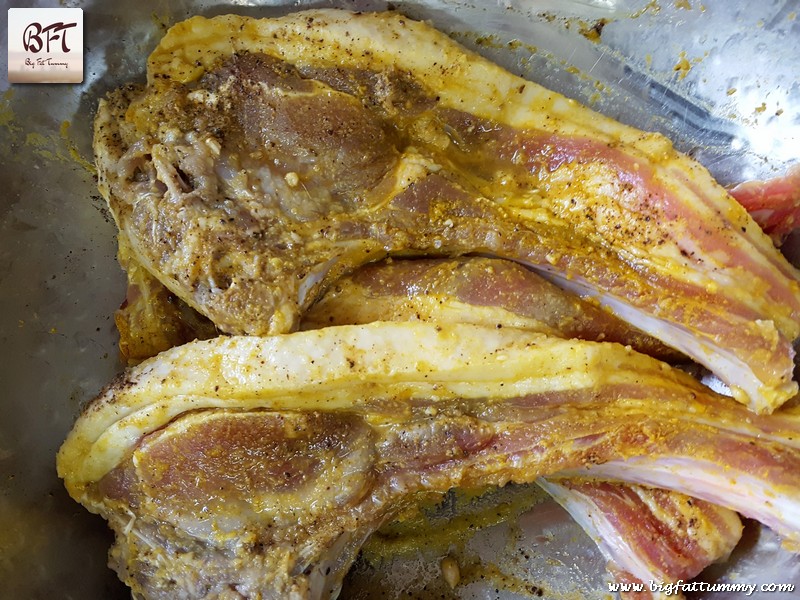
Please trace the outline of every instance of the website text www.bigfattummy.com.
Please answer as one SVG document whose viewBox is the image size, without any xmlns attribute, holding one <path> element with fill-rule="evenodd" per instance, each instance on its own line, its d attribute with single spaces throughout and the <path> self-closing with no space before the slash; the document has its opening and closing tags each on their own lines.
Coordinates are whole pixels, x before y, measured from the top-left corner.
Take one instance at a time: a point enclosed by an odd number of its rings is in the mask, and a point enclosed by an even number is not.
<svg viewBox="0 0 800 600">
<path fill-rule="evenodd" d="M 647 583 L 608 583 L 609 592 L 659 592 L 666 596 L 689 592 L 738 592 L 749 596 L 757 591 L 761 592 L 788 593 L 794 592 L 796 586 L 791 583 L 710 583 L 697 581 L 687 582 L 680 580 L 676 582 L 664 583 L 651 580 Z"/>
</svg>

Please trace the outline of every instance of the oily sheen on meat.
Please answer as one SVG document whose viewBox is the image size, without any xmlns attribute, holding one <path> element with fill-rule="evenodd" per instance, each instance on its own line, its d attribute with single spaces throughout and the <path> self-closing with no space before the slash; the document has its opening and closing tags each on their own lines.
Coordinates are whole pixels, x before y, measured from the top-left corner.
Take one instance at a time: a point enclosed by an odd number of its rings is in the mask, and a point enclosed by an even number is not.
<svg viewBox="0 0 800 600">
<path fill-rule="evenodd" d="M 366 265 L 340 280 L 304 315 L 300 327 L 304 329 L 387 320 L 418 320 L 445 323 L 467 322 L 496 328 L 515 327 L 565 338 L 613 341 L 667 360 L 680 361 L 682 357 L 612 315 L 564 291 L 516 263 L 498 259 L 473 257 L 448 259 L 390 259 Z M 608 557 L 611 574 L 620 581 L 636 580 L 670 582 L 690 579 L 712 563 L 726 559 L 741 537 L 741 520 L 733 511 L 675 492 L 602 481 L 576 480 L 546 481 L 540 477 L 539 481 L 571 514 Z M 164 343 L 163 336 L 152 336 L 164 331 L 193 340 L 205 333 L 175 309 L 177 303 L 165 301 L 163 286 L 141 276 L 143 270 L 128 262 L 129 285 L 123 317 L 116 318 L 127 326 L 120 329 L 123 350 L 145 349 L 155 356 L 151 346 Z"/>
<path fill-rule="evenodd" d="M 172 348 L 126 372 L 87 406 L 58 454 L 58 471 L 73 497 L 108 520 L 116 535 L 110 562 L 138 598 L 324 598 L 337 596 L 344 575 L 366 537 L 422 493 L 539 480 L 579 518 L 593 510 L 603 542 L 625 539 L 628 548 L 604 549 L 624 577 L 686 577 L 729 552 L 741 532 L 737 511 L 774 529 L 791 545 L 800 544 L 800 427 L 796 408 L 774 411 L 796 391 L 791 343 L 800 333 L 798 276 L 750 217 L 698 164 L 676 152 L 664 137 L 627 128 L 489 63 L 427 26 L 394 13 L 365 14 L 319 9 L 277 19 L 193 18 L 172 28 L 149 58 L 147 85 L 125 85 L 100 104 L 94 127 L 99 184 L 120 230 L 121 253 L 134 290 L 170 304 L 174 294 L 209 320 L 190 318 L 203 335 L 234 334 Z M 504 296 L 476 298 L 457 277 L 432 276 L 443 302 L 459 318 L 434 321 L 325 326 L 326 311 L 367 294 L 371 305 L 336 317 L 364 321 L 398 305 L 382 285 L 409 275 L 386 271 L 382 281 L 341 277 L 385 257 L 471 254 L 503 256 L 537 270 L 558 285 L 597 302 L 578 304 L 503 264 L 497 284 L 521 282 L 554 302 L 545 310 Z M 709 391 L 686 374 L 621 344 L 565 339 L 576 335 L 596 340 L 607 337 L 665 357 L 688 356 L 712 369 L 748 409 Z M 130 348 L 130 356 L 182 342 L 192 331 L 174 330 Z M 647 543 L 626 517 L 637 507 L 667 548 Z M 156 320 L 183 322 L 183 304 L 143 315 L 145 332 Z M 702 532 L 670 526 L 686 517 L 705 528 Z M 323 329 L 294 333 L 304 317 Z M 138 312 L 118 315 L 133 331 Z M 432 262 L 410 276 L 430 279 Z M 482 322 L 501 313 L 515 322 Z"/>
<path fill-rule="evenodd" d="M 758 412 L 769 412 L 794 395 L 792 342 L 800 332 L 799 277 L 742 207 L 695 162 L 675 151 L 665 137 L 628 128 L 507 72 L 463 48 L 430 27 L 399 15 L 320 10 L 263 20 L 234 16 L 192 18 L 171 28 L 149 59 L 147 85 L 123 87 L 100 105 L 95 126 L 95 148 L 101 189 L 138 262 L 172 291 L 227 333 L 265 334 L 294 330 L 302 314 L 335 280 L 364 263 L 389 255 L 482 253 L 506 257 L 536 268 L 563 286 L 594 297 L 620 317 L 709 368 L 729 385 L 734 396 Z"/>
<path fill-rule="evenodd" d="M 515 327 L 570 339 L 617 342 L 651 355 L 660 355 L 667 360 L 681 358 L 606 312 L 562 290 L 518 264 L 498 259 L 474 258 L 390 260 L 369 264 L 341 280 L 303 316 L 302 328 L 387 321 L 425 321 L 435 323 L 471 323 L 495 328 Z M 741 538 L 742 524 L 736 512 L 679 493 L 661 489 L 603 481 L 538 478 L 537 483 L 566 508 L 608 559 L 610 573 L 621 581 L 670 582 L 690 579 L 712 564 L 727 558 Z"/>
<path fill-rule="evenodd" d="M 800 540 L 800 422 L 795 410 L 760 416 L 727 398 L 718 396 L 679 370 L 617 344 L 562 339 L 516 329 L 450 324 L 379 322 L 266 337 L 234 336 L 190 343 L 165 352 L 128 371 L 87 407 L 59 452 L 58 471 L 72 497 L 106 518 L 116 533 L 111 564 L 137 595 L 146 598 L 327 598 L 336 596 L 344 575 L 366 537 L 420 493 L 533 481 L 547 475 L 589 476 L 605 468 L 618 479 L 676 490 L 744 514 L 776 530 L 790 544 Z"/>
</svg>

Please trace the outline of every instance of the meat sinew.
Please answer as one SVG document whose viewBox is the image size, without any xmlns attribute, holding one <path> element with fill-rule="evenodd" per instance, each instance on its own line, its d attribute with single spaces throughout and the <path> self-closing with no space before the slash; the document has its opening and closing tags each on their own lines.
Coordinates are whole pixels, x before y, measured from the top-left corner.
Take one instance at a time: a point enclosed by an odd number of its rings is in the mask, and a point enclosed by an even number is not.
<svg viewBox="0 0 800 600">
<path fill-rule="evenodd" d="M 58 470 L 72 496 L 107 519 L 117 535 L 111 561 L 124 581 L 145 598 L 245 597 L 314 598 L 335 596 L 346 570 L 364 539 L 417 492 L 531 481 L 542 475 L 591 473 L 609 464 L 635 464 L 635 469 L 617 469 L 617 476 L 634 483 L 647 480 L 652 467 L 662 486 L 725 506 L 767 524 L 793 544 L 800 540 L 800 420 L 790 411 L 758 417 L 728 398 L 718 396 L 681 371 L 617 344 L 566 340 L 510 328 L 495 329 L 471 325 L 381 322 L 266 337 L 222 337 L 173 348 L 129 371 L 86 408 L 58 455 Z"/>
<path fill-rule="evenodd" d="M 121 89 L 101 105 L 96 122 L 95 146 L 101 188 L 138 261 L 177 295 L 229 333 L 264 334 L 295 329 L 301 314 L 336 278 L 384 255 L 485 253 L 509 258 L 536 268 L 561 285 L 594 296 L 623 319 L 706 366 L 730 386 L 736 398 L 759 412 L 770 412 L 794 394 L 792 342 L 800 332 L 799 276 L 742 208 L 697 163 L 676 152 L 665 138 L 620 125 L 537 85 L 514 76 L 463 48 L 435 30 L 394 13 L 358 14 L 323 9 L 265 21 L 235 16 L 191 19 L 172 28 L 149 59 L 147 87 Z"/>
</svg>

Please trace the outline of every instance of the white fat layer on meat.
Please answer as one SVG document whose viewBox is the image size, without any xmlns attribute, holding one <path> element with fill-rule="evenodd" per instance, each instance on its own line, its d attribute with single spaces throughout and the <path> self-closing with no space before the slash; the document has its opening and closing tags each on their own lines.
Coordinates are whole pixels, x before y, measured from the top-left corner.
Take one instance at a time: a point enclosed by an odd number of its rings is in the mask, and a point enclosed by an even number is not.
<svg viewBox="0 0 800 600">
<path fill-rule="evenodd" d="M 251 408 L 302 409 L 310 405 L 320 409 L 350 408 L 380 392 L 387 397 L 400 393 L 429 398 L 500 398 L 611 385 L 616 381 L 626 382 L 631 365 L 637 365 L 638 384 L 663 385 L 665 378 L 691 386 L 700 386 L 689 376 L 619 345 L 565 340 L 509 328 L 498 329 L 462 324 L 393 323 L 382 322 L 366 325 L 342 326 L 271 337 L 224 337 L 194 342 L 167 351 L 129 371 L 126 383 L 111 387 L 83 414 L 60 452 L 59 471 L 72 490 L 99 478 L 116 466 L 138 439 L 186 411 L 204 408 Z"/>
<path fill-rule="evenodd" d="M 660 134 L 644 132 L 621 124 L 541 86 L 513 75 L 487 60 L 468 52 L 444 35 L 432 35 L 428 27 L 397 15 L 387 14 L 361 18 L 345 11 L 323 9 L 304 12 L 274 20 L 249 20 L 234 16 L 225 16 L 210 20 L 197 17 L 179 24 L 170 31 L 150 58 L 147 77 L 151 80 L 158 74 L 166 74 L 180 81 L 190 81 L 198 77 L 220 57 L 238 51 L 265 52 L 293 64 L 313 66 L 335 65 L 344 68 L 401 69 L 412 74 L 436 92 L 439 104 L 520 129 L 554 131 L 561 135 L 591 136 L 601 142 L 626 143 L 627 151 L 644 165 L 657 159 L 665 173 L 676 165 L 681 177 L 669 180 L 668 186 L 684 192 L 697 183 L 710 193 L 706 203 L 694 207 L 700 220 L 716 220 L 720 206 L 727 214 L 731 209 L 727 192 L 691 161 L 675 152 L 670 141 Z M 740 206 L 732 221 L 746 223 L 743 231 L 734 227 L 727 233 L 765 250 L 751 257 L 765 269 L 793 273 L 787 263 L 776 264 L 769 258 L 775 253 L 771 240 L 753 224 Z M 314 22 L 315 44 L 306 43 L 310 22 Z M 725 274 L 711 270 L 705 274 L 712 279 Z M 223 34 L 228 29 L 236 32 L 235 39 Z M 692 179 L 682 180 L 686 171 Z M 191 62 L 183 60 L 183 56 L 191 56 Z"/>
</svg>

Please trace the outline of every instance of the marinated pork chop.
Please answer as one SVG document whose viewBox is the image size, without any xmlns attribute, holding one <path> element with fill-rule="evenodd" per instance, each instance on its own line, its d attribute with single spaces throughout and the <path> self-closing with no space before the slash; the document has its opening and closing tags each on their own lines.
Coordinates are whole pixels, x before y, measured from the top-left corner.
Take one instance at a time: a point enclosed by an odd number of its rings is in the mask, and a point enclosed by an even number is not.
<svg viewBox="0 0 800 600">
<path fill-rule="evenodd" d="M 302 328 L 387 321 L 426 321 L 436 323 L 466 322 L 491 327 L 517 327 L 567 338 L 614 341 L 648 353 L 675 358 L 652 340 L 601 310 L 557 288 L 520 265 L 503 260 L 473 257 L 456 259 L 389 260 L 370 264 L 343 278 L 304 315 Z M 539 478 L 537 482 L 567 509 L 609 560 L 611 573 L 622 580 L 672 582 L 691 579 L 709 565 L 727 558 L 741 537 L 742 523 L 734 512 L 681 494 L 659 489 L 599 481 Z"/>
<path fill-rule="evenodd" d="M 111 560 L 124 581 L 143 598 L 326 598 L 336 596 L 342 578 L 365 537 L 420 492 L 534 481 L 539 476 L 570 472 L 589 473 L 608 464 L 632 464 L 635 468 L 618 471 L 631 482 L 644 481 L 652 470 L 666 487 L 728 507 L 771 526 L 791 543 L 800 539 L 800 422 L 794 412 L 757 416 L 728 398 L 717 396 L 682 372 L 616 344 L 564 340 L 510 328 L 385 322 L 266 337 L 221 337 L 177 347 L 130 370 L 87 407 L 58 454 L 58 471 L 73 498 L 105 517 L 118 535 Z"/>
<path fill-rule="evenodd" d="M 149 59 L 147 87 L 121 89 L 102 103 L 96 120 L 95 149 L 102 190 L 137 259 L 170 290 L 228 332 L 258 334 L 292 331 L 304 310 L 342 274 L 385 255 L 485 253 L 510 258 L 538 269 L 562 285 L 594 296 L 625 320 L 706 366 L 729 385 L 737 398 L 759 412 L 769 412 L 795 394 L 792 341 L 800 334 L 799 277 L 745 211 L 696 163 L 676 152 L 665 138 L 628 128 L 509 73 L 464 49 L 429 27 L 395 14 L 357 14 L 323 9 L 266 21 L 241 17 L 193 18 L 172 28 Z"/>
<path fill-rule="evenodd" d="M 794 165 L 785 175 L 764 181 L 749 181 L 741 183 L 730 190 L 731 195 L 745 207 L 764 230 L 772 236 L 776 243 L 781 243 L 786 236 L 800 226 L 800 165 Z"/>
<path fill-rule="evenodd" d="M 130 245 L 121 232 L 118 236 L 118 259 L 126 272 L 128 283 L 124 301 L 113 317 L 119 333 L 119 347 L 121 356 L 128 365 L 134 365 L 167 349 L 197 339 L 207 339 L 220 334 L 210 321 L 192 309 L 173 294 L 145 269 L 138 262 L 131 254 Z"/>
<path fill-rule="evenodd" d="M 519 264 L 506 260 L 475 257 L 449 259 L 386 260 L 367 264 L 339 280 L 303 314 L 300 329 L 313 329 L 331 325 L 366 323 L 379 320 L 431 320 L 509 326 L 570 338 L 618 342 L 655 357 L 673 363 L 685 363 L 687 358 L 592 303 L 563 290 Z M 126 243 L 121 239 L 119 258 L 128 274 L 128 289 L 124 302 L 115 317 L 120 336 L 120 352 L 130 367 L 169 348 L 197 339 L 207 339 L 217 334 L 209 322 L 170 293 L 162 284 L 143 269 L 128 253 Z"/>
<path fill-rule="evenodd" d="M 340 280 L 305 313 L 300 327 L 304 329 L 387 320 L 418 320 L 438 322 L 464 322 L 497 327 L 516 327 L 568 338 L 615 341 L 647 353 L 675 360 L 677 354 L 602 310 L 562 290 L 518 264 L 498 259 L 472 257 L 451 259 L 386 260 L 366 265 Z M 558 490 L 555 496 L 594 539 L 609 560 L 612 575 L 626 581 L 635 574 L 636 580 L 668 582 L 690 579 L 712 563 L 725 559 L 740 539 L 742 525 L 736 513 L 675 492 L 604 482 L 581 481 L 578 489 L 565 480 L 558 483 L 539 480 L 546 490 Z M 165 338 L 162 331 L 191 340 L 203 334 L 177 308 L 181 302 L 167 302 L 165 288 L 155 280 L 144 277 L 122 247 L 120 256 L 128 264 L 129 288 L 125 306 L 116 315 L 120 330 L 120 345 L 129 361 L 137 357 L 142 359 L 179 344 Z M 136 356 L 132 349 L 147 354 Z"/>
<path fill-rule="evenodd" d="M 412 320 L 471 323 L 499 327 L 515 327 L 561 337 L 597 341 L 617 342 L 654 357 L 673 362 L 686 361 L 685 357 L 597 306 L 559 288 L 525 267 L 510 261 L 479 257 L 463 257 L 450 259 L 387 260 L 369 264 L 340 279 L 302 316 L 300 329 L 310 329 L 333 325 L 368 323 L 381 320 L 405 321 Z"/>
</svg>

